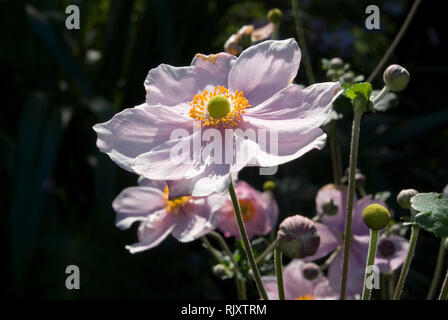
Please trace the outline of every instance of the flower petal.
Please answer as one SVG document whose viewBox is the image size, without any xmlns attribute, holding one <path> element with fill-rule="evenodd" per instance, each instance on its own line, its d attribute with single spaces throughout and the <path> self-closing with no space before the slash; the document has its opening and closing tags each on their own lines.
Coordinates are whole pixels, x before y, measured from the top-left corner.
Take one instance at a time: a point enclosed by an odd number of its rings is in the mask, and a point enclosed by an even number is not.
<svg viewBox="0 0 448 320">
<path fill-rule="evenodd" d="M 297 43 L 294 39 L 286 39 L 288 40 L 276 41 L 269 40 L 250 47 L 243 51 L 233 66 L 229 74 L 229 89 L 232 91 L 240 90 L 248 100 L 251 106 L 255 106 L 268 99 L 276 93 L 286 87 L 296 76 L 300 63 L 301 53 Z"/>
<path fill-rule="evenodd" d="M 339 235 L 344 232 L 346 212 L 347 196 L 347 188 L 342 186 L 336 186 L 333 184 L 329 184 L 320 189 L 316 197 L 316 205 L 318 214 L 323 212 L 323 205 L 331 199 L 338 208 L 338 212 L 332 216 L 328 215 L 324 215 L 322 219 L 323 223 L 333 230 L 334 233 Z"/>
<path fill-rule="evenodd" d="M 406 258 L 407 253 L 409 249 L 409 241 L 402 237 L 394 235 L 390 235 L 380 239 L 378 243 L 377 256 L 376 254 L 375 263 L 379 268 L 381 272 L 387 272 L 395 270 L 400 268 Z M 386 257 L 382 255 L 381 248 L 381 244 L 385 241 L 389 241 L 393 244 L 395 252 L 390 256 Z"/>
<path fill-rule="evenodd" d="M 146 221 L 142 221 L 139 227 L 138 234 L 139 242 L 131 245 L 125 246 L 132 254 L 135 253 L 150 249 L 158 245 L 171 233 L 175 226 L 175 220 L 173 215 L 167 214 L 165 210 L 161 210 L 156 213 L 150 215 Z"/>
<path fill-rule="evenodd" d="M 292 300 L 302 296 L 309 295 L 313 295 L 314 291 L 313 282 L 308 280 L 304 278 L 302 268 L 304 261 L 297 259 L 293 259 L 284 269 L 283 275 L 284 277 L 284 282 L 285 298 Z"/>
<path fill-rule="evenodd" d="M 150 105 L 161 104 L 171 106 L 191 101 L 195 95 L 203 90 L 208 86 L 223 85 L 227 86 L 227 80 L 229 72 L 236 58 L 228 53 L 218 53 L 218 54 L 206 56 L 200 54 L 196 55 L 192 62 L 192 66 L 180 67 L 175 67 L 168 65 L 162 64 L 155 68 L 150 70 L 144 83 L 147 94 L 146 101 Z"/>
<path fill-rule="evenodd" d="M 148 215 L 164 208 L 165 204 L 162 192 L 156 188 L 150 187 L 131 187 L 123 190 L 112 203 L 113 208 L 117 212 L 116 219 L 116 226 L 122 230 L 128 228 L 136 221 L 144 221 Z"/>
<path fill-rule="evenodd" d="M 342 243 L 341 238 L 336 237 L 334 233 L 325 225 L 321 223 L 315 222 L 314 224 L 320 236 L 320 244 L 318 249 L 314 255 L 305 258 L 305 261 L 314 261 L 322 258 L 326 256 L 337 248 Z"/>
<path fill-rule="evenodd" d="M 191 130 L 193 123 L 192 119 L 181 115 L 168 108 L 163 106 L 151 107 L 145 104 L 132 108 L 127 109 L 117 114 L 110 120 L 104 123 L 96 124 L 93 128 L 97 133 L 98 137 L 97 141 L 97 145 L 100 151 L 107 153 L 111 159 L 124 169 L 133 172 L 132 165 L 135 158 L 157 147 L 165 142 L 170 140 L 170 136 L 174 129 L 182 128 L 186 130 Z"/>
</svg>

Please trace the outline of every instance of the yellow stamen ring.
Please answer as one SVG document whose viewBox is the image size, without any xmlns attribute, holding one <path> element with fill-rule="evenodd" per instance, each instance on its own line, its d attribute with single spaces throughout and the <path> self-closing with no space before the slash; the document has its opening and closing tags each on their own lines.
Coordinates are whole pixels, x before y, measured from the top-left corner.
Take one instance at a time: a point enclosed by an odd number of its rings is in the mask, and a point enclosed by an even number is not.
<svg viewBox="0 0 448 320">
<path fill-rule="evenodd" d="M 191 196 L 189 196 L 179 197 L 172 200 L 169 200 L 169 189 L 167 185 L 164 190 L 164 197 L 166 205 L 166 211 L 169 213 L 175 212 L 177 209 L 183 206 L 190 200 Z"/>
<path fill-rule="evenodd" d="M 201 121 L 201 126 L 206 127 L 235 127 L 242 118 L 242 114 L 246 112 L 246 108 L 250 107 L 247 99 L 243 95 L 242 91 L 237 90 L 232 94 L 226 87 L 217 85 L 211 92 L 205 90 L 201 93 L 195 95 L 190 103 L 191 107 L 189 114 L 192 119 Z"/>
</svg>

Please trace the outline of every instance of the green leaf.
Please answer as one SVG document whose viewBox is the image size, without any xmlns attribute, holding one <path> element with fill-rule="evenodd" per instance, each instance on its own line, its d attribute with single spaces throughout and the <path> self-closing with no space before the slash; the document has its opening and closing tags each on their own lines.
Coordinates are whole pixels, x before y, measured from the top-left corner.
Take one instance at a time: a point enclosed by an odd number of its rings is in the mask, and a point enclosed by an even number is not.
<svg viewBox="0 0 448 320">
<path fill-rule="evenodd" d="M 350 98 L 352 101 L 356 98 L 359 97 L 363 97 L 367 102 L 370 98 L 372 92 L 372 88 L 371 84 L 367 82 L 362 82 L 364 83 L 357 83 L 346 89 L 346 96 Z"/>
<path fill-rule="evenodd" d="M 437 237 L 448 237 L 448 195 L 435 193 L 420 193 L 411 198 L 411 205 L 418 213 L 415 217 L 415 222 L 423 229 L 434 234 Z"/>
<path fill-rule="evenodd" d="M 389 92 L 378 102 L 373 107 L 375 111 L 377 111 L 384 112 L 389 110 L 392 109 L 398 105 L 398 101 L 397 96 L 394 92 Z M 375 89 L 372 93 L 372 97 L 375 97 L 380 91 Z"/>
</svg>

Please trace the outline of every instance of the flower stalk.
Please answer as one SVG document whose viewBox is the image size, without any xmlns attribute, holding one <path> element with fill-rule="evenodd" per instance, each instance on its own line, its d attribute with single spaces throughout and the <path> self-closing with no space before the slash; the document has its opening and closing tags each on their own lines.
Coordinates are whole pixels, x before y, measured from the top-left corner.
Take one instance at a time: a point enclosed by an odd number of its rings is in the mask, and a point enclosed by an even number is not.
<svg viewBox="0 0 448 320">
<path fill-rule="evenodd" d="M 410 266 L 415 250 L 416 245 L 420 228 L 418 225 L 414 224 L 412 227 L 411 232 L 409 249 L 404 263 L 401 271 L 395 292 L 393 298 L 393 300 L 399 300 L 400 296 L 401 296 L 404 285 Z"/>
<path fill-rule="evenodd" d="M 442 286 L 442 287 L 438 300 L 447 300 L 448 294 L 448 269 Z"/>
<path fill-rule="evenodd" d="M 285 296 L 284 289 L 283 281 L 282 260 L 282 253 L 277 247 L 274 252 L 275 262 L 275 266 L 277 281 L 278 290 L 279 300 L 285 300 Z"/>
<path fill-rule="evenodd" d="M 370 232 L 370 239 L 369 244 L 368 255 L 366 263 L 366 268 L 362 296 L 362 300 L 370 300 L 371 293 L 371 289 L 368 288 L 371 286 L 367 286 L 368 274 L 368 267 L 374 265 L 378 240 L 378 236 L 379 232 L 380 231 L 371 229 Z"/>
<path fill-rule="evenodd" d="M 341 301 L 345 299 L 348 268 L 350 249 L 352 234 L 351 230 L 352 222 L 353 207 L 355 188 L 355 176 L 357 164 L 357 159 L 359 139 L 360 125 L 363 112 L 362 108 L 354 108 L 354 117 L 352 129 L 352 134 L 350 150 L 349 182 L 348 187 L 348 193 L 346 217 L 345 225 L 344 238 L 343 261 L 340 297 Z"/>
<path fill-rule="evenodd" d="M 436 264 L 436 268 L 434 274 L 428 294 L 426 298 L 426 300 L 431 300 L 434 298 L 438 283 L 439 283 L 442 273 L 443 264 L 446 250 L 444 246 L 444 244 L 447 238 L 446 237 L 441 239 L 438 255 Z"/>
<path fill-rule="evenodd" d="M 333 171 L 333 180 L 336 186 L 341 184 L 342 167 L 339 146 L 337 138 L 336 126 L 336 122 L 337 121 L 333 120 L 328 124 L 329 132 L 330 147 L 332 163 Z"/>
<path fill-rule="evenodd" d="M 241 236 L 246 254 L 256 283 L 258 289 L 261 296 L 264 300 L 268 300 L 267 294 L 262 282 L 261 278 L 254 256 L 252 249 L 245 227 L 240 207 L 236 194 L 234 186 L 231 180 L 229 187 L 229 192 L 232 202 L 237 223 Z"/>
</svg>

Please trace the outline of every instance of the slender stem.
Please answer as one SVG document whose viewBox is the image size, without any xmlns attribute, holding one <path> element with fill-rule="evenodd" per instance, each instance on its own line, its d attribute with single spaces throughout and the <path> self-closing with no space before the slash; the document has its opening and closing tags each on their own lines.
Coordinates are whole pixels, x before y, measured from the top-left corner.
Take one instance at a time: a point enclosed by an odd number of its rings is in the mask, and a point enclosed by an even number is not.
<svg viewBox="0 0 448 320">
<path fill-rule="evenodd" d="M 343 265 L 342 270 L 342 276 L 340 296 L 341 301 L 345 299 L 347 277 L 348 273 L 348 268 L 350 249 L 352 235 L 351 231 L 352 221 L 353 207 L 355 188 L 355 175 L 357 164 L 358 145 L 361 119 L 363 113 L 360 108 L 354 108 L 354 118 L 353 122 L 351 143 L 350 152 L 349 180 L 348 189 L 348 195 L 344 237 Z"/>
<path fill-rule="evenodd" d="M 235 268 L 238 268 L 238 264 L 237 263 L 234 259 L 232 251 L 230 249 L 227 244 L 225 240 L 219 233 L 215 231 L 212 231 L 208 234 L 217 240 L 221 247 L 226 253 L 229 257 L 232 262 L 235 266 Z"/>
<path fill-rule="evenodd" d="M 232 202 L 234 208 L 235 216 L 237 223 L 241 236 L 248 260 L 258 289 L 260 294 L 264 300 L 269 300 L 265 289 L 263 285 L 259 271 L 254 257 L 251 245 L 249 241 L 242 216 L 240 207 L 232 181 L 231 180 L 229 187 L 229 192 Z"/>
<path fill-rule="evenodd" d="M 381 300 L 387 300 L 387 291 L 386 286 L 387 276 L 384 274 L 380 274 L 381 288 Z"/>
<path fill-rule="evenodd" d="M 389 87 L 385 86 L 384 86 L 380 92 L 374 97 L 371 100 L 374 105 L 380 101 L 390 90 Z"/>
<path fill-rule="evenodd" d="M 410 240 L 410 244 L 408 252 L 404 263 L 402 268 L 395 292 L 393 298 L 393 300 L 399 300 L 400 296 L 401 296 L 404 284 L 409 270 L 410 266 L 414 253 L 418 237 L 419 229 L 420 229 L 418 225 L 414 224 L 412 226 Z"/>
<path fill-rule="evenodd" d="M 442 286 L 442 288 L 438 299 L 441 300 L 447 300 L 448 294 L 448 269 Z"/>
<path fill-rule="evenodd" d="M 448 238 L 442 238 L 440 244 L 437 260 L 436 264 L 436 268 L 434 274 L 430 288 L 426 299 L 428 300 L 432 300 L 434 298 L 437 287 L 441 277 L 446 248 L 444 246 L 445 240 Z"/>
<path fill-rule="evenodd" d="M 394 292 L 395 285 L 396 281 L 396 275 L 395 271 L 392 271 L 390 275 L 388 277 L 388 293 L 389 299 L 392 299 Z"/>
<path fill-rule="evenodd" d="M 207 236 L 203 236 L 202 235 L 201 240 L 204 246 L 210 253 L 218 263 L 221 261 L 221 257 L 219 255 L 219 251 L 214 248 L 211 244 L 206 237 Z"/>
<path fill-rule="evenodd" d="M 244 279 L 241 279 L 237 277 L 235 277 L 236 284 L 237 288 L 238 300 L 247 300 L 246 289 L 246 287 Z"/>
<path fill-rule="evenodd" d="M 302 24 L 299 10 L 298 1 L 296 0 L 291 0 L 293 10 L 296 29 L 297 34 L 300 47 L 301 48 L 302 56 L 308 81 L 310 85 L 316 83 L 312 68 L 305 37 L 305 35 Z"/>
<path fill-rule="evenodd" d="M 371 82 L 376 76 L 378 73 L 383 67 L 395 49 L 398 44 L 405 33 L 416 12 L 418 7 L 421 2 L 421 0 L 416 0 L 413 5 L 404 22 L 387 51 L 378 64 L 370 76 L 368 77 L 367 82 Z"/>
<path fill-rule="evenodd" d="M 277 244 L 277 242 L 275 239 L 274 242 L 271 243 L 256 259 L 256 263 L 258 264 L 262 262 L 267 255 L 274 250 Z"/>
<path fill-rule="evenodd" d="M 277 281 L 278 290 L 279 300 L 285 300 L 285 296 L 284 289 L 283 281 L 282 262 L 282 253 L 277 247 L 274 252 L 275 262 L 275 266 Z"/>
<path fill-rule="evenodd" d="M 365 275 L 364 280 L 364 285 L 362 295 L 362 300 L 370 300 L 371 293 L 371 289 L 367 284 L 368 279 L 369 275 L 368 271 L 370 266 L 374 265 L 374 264 L 376 253 L 378 238 L 378 230 L 372 230 L 371 228 L 370 233 L 370 239 L 369 244 L 368 255 L 366 263 Z"/>
<path fill-rule="evenodd" d="M 320 267 L 321 270 L 326 270 L 331 264 L 336 257 L 338 255 L 342 248 L 341 246 L 338 246 L 334 251 L 328 258 Z"/>
<path fill-rule="evenodd" d="M 273 40 L 279 40 L 279 26 L 280 24 L 275 22 L 274 27 L 271 38 Z"/>
<path fill-rule="evenodd" d="M 329 130 L 329 135 L 331 155 L 332 160 L 333 172 L 333 178 L 334 182 L 336 185 L 340 185 L 341 183 L 342 168 L 341 161 L 339 146 L 337 138 L 336 126 L 336 122 L 337 121 L 333 120 L 328 124 Z"/>
</svg>

